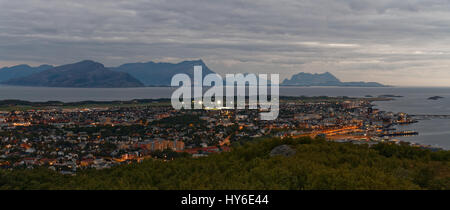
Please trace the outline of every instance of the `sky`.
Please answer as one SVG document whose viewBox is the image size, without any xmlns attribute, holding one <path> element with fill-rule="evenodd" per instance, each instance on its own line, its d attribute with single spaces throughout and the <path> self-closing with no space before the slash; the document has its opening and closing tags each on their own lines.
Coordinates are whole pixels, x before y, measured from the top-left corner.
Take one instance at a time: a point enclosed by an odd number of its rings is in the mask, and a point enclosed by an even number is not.
<svg viewBox="0 0 450 210">
<path fill-rule="evenodd" d="M 280 73 L 280 80 L 301 72 L 320 73 L 330 71 L 343 81 L 371 81 L 400 86 L 450 86 L 450 1 L 442 0 L 258 0 L 169 0 L 22 0 L 18 1 L 0 0 L 0 67 L 25 63 L 33 65 L 46 64 L 61 65 L 87 59 L 98 61 L 110 67 L 125 63 L 154 61 L 159 62 L 177 62 L 185 60 L 201 59 L 214 71 L 222 74 L 239 72 L 258 73 Z"/>
</svg>

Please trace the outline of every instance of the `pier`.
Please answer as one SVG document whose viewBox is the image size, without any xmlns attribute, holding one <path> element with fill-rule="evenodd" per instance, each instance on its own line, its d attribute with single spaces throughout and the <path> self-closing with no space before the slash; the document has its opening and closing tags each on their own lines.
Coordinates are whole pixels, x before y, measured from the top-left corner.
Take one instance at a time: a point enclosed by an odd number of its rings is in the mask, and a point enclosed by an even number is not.
<svg viewBox="0 0 450 210">
<path fill-rule="evenodd" d="M 419 120 L 422 119 L 422 120 L 425 119 L 450 119 L 450 115 L 410 115 L 408 116 L 414 117 L 414 118 Z"/>
<path fill-rule="evenodd" d="M 387 136 L 393 137 L 394 136 L 414 136 L 419 134 L 418 132 L 414 131 L 401 131 L 397 132 L 389 132 L 383 133 L 378 136 L 382 137 Z"/>
</svg>

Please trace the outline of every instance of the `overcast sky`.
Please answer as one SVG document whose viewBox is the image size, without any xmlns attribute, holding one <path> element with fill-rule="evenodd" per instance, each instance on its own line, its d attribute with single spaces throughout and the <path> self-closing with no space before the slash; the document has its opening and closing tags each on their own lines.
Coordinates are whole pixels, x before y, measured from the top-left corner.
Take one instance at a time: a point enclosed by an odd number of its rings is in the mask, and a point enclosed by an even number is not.
<svg viewBox="0 0 450 210">
<path fill-rule="evenodd" d="M 177 62 L 188 59 L 203 59 L 210 68 L 219 73 L 242 72 L 267 73 L 281 73 L 281 80 L 299 72 L 331 72 L 344 81 L 374 81 L 394 85 L 419 86 L 450 86 L 450 1 L 440 0 L 413 1 L 401 0 L 235 0 L 218 1 L 208 0 L 187 0 L 106 0 L 102 1 L 84 0 L 0 0 L 0 66 L 9 66 L 22 63 L 35 65 L 47 63 L 55 65 L 71 63 L 86 59 L 94 60 L 109 66 L 132 62 L 159 61 Z"/>
</svg>

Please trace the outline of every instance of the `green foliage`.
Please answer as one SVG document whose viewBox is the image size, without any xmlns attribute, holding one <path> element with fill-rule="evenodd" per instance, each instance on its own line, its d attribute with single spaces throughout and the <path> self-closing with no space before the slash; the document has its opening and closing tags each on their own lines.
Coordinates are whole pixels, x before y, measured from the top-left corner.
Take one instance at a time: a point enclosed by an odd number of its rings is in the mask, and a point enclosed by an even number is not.
<svg viewBox="0 0 450 210">
<path fill-rule="evenodd" d="M 0 170 L 0 189 L 167 189 L 171 190 L 180 189 L 273 189 L 277 190 L 348 189 L 450 189 L 450 182 L 449 151 L 433 152 L 404 145 L 380 144 L 373 147 L 344 143 L 327 142 L 322 139 L 274 139 L 264 138 L 233 147 L 233 151 L 200 158 L 180 157 L 172 161 L 147 160 L 142 163 L 118 166 L 113 168 L 98 171 L 93 169 L 78 171 L 76 176 L 67 176 L 45 169 L 23 170 L 16 170 L 12 171 Z M 289 157 L 268 155 L 275 146 L 286 144 L 296 149 L 296 154 Z"/>
<path fill-rule="evenodd" d="M 153 151 L 151 154 L 151 156 L 156 158 L 161 159 L 171 160 L 177 158 L 185 157 L 189 157 L 192 156 L 188 153 L 184 152 L 182 153 L 173 151 L 172 149 L 166 149 L 162 151 L 160 150 Z"/>
</svg>

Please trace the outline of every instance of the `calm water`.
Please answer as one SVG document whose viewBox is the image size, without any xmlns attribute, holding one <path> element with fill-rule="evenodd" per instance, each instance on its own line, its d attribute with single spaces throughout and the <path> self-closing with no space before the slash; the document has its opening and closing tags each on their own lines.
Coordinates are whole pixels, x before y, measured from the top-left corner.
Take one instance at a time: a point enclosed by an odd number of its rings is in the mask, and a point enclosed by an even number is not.
<svg viewBox="0 0 450 210">
<path fill-rule="evenodd" d="M 346 96 L 363 97 L 367 95 L 377 96 L 382 95 L 395 95 L 403 97 L 390 101 L 381 101 L 373 103 L 381 110 L 396 112 L 405 112 L 409 114 L 435 114 L 450 115 L 450 88 L 414 88 L 409 88 L 284 88 L 279 90 L 281 95 L 303 95 L 312 96 L 316 95 L 337 96 Z M 418 136 L 404 137 L 397 137 L 401 140 L 427 145 L 437 146 L 449 150 L 450 148 L 450 119 L 433 119 L 431 120 L 422 120 L 415 124 L 400 126 L 396 127 L 400 130 L 412 130 L 420 132 Z M 433 96 L 441 96 L 445 98 L 438 100 L 426 100 Z"/>
<path fill-rule="evenodd" d="M 450 88 L 417 88 L 413 87 L 405 88 L 394 87 L 380 88 L 361 88 L 339 87 L 280 87 L 280 95 L 291 96 L 342 96 L 363 97 L 367 95 L 377 96 L 382 95 L 399 95 L 404 97 L 390 101 L 376 102 L 377 107 L 382 110 L 397 112 L 405 112 L 409 114 L 446 114 L 450 115 Z M 51 100 L 56 101 L 70 102 L 90 100 L 101 101 L 161 98 L 170 98 L 172 92 L 176 88 L 164 87 L 130 88 L 57 88 L 0 86 L 0 100 L 7 99 L 17 99 L 31 101 L 47 101 Z M 443 147 L 450 150 L 450 119 L 434 119 L 432 120 L 423 120 L 416 124 L 401 127 L 400 129 L 418 131 L 421 135 L 412 137 L 405 137 L 403 140 Z M 445 98 L 438 100 L 426 100 L 432 96 L 441 96 Z"/>
</svg>

